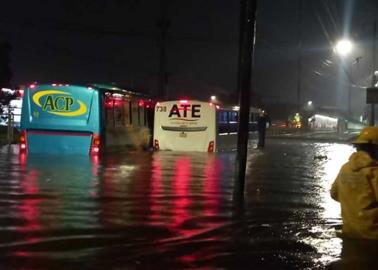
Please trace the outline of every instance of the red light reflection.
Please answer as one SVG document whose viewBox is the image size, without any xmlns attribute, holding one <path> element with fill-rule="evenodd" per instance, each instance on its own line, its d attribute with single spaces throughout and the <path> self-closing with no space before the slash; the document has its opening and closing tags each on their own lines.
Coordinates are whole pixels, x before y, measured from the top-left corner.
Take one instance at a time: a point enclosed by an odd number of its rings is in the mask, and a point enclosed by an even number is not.
<svg viewBox="0 0 378 270">
<path fill-rule="evenodd" d="M 19 159 L 20 167 L 24 169 L 26 165 L 27 161 L 27 156 L 26 152 L 20 152 L 19 155 Z"/>
<path fill-rule="evenodd" d="M 97 155 L 91 155 L 92 169 L 92 175 L 94 176 L 98 176 L 98 172 L 100 164 L 100 157 Z"/>
<path fill-rule="evenodd" d="M 220 192 L 220 173 L 222 168 L 220 160 L 215 156 L 208 159 L 204 171 L 204 177 L 205 175 L 204 184 L 205 209 L 203 213 L 207 216 L 214 216 L 219 214 L 220 203 L 218 195 Z"/>
<path fill-rule="evenodd" d="M 28 176 L 22 179 L 21 184 L 22 189 L 24 194 L 27 196 L 18 207 L 21 216 L 24 220 L 26 224 L 23 226 L 18 228 L 19 231 L 32 231 L 40 229 L 41 225 L 40 224 L 40 212 L 37 206 L 44 200 L 40 199 L 33 198 L 33 194 L 34 195 L 39 193 L 38 181 L 39 173 L 35 170 L 31 170 L 28 174 Z"/>
<path fill-rule="evenodd" d="M 162 162 L 160 158 L 156 156 L 152 162 L 151 189 L 151 196 L 150 200 L 151 208 L 150 207 L 151 212 L 150 217 L 149 216 L 152 225 L 158 223 L 161 217 L 160 213 L 162 209 L 161 210 L 161 206 L 159 202 L 159 195 L 161 190 L 162 180 Z"/>
<path fill-rule="evenodd" d="M 105 102 L 105 108 L 108 109 L 112 109 L 113 107 L 118 108 L 122 106 L 125 101 L 120 98 L 114 97 L 106 97 Z"/>
<path fill-rule="evenodd" d="M 189 188 L 191 177 L 191 160 L 187 157 L 182 157 L 177 159 L 175 163 L 175 174 L 173 186 L 174 192 L 173 210 L 173 219 L 171 225 L 174 229 L 175 228 L 185 222 L 190 216 L 188 209 L 192 202 L 190 198 L 190 193 Z"/>
</svg>

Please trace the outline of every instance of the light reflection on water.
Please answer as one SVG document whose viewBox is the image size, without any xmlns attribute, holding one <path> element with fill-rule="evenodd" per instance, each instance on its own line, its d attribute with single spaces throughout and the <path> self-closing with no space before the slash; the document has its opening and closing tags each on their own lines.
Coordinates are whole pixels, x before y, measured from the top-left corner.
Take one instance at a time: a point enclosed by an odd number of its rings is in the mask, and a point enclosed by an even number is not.
<svg viewBox="0 0 378 270">
<path fill-rule="evenodd" d="M 14 148 L 0 150 L 0 267 L 16 269 L 68 269 L 84 262 L 87 269 L 101 269 L 131 267 L 162 269 L 172 268 L 249 268 L 253 266 L 262 269 L 319 269 L 339 257 L 342 242 L 335 234 L 335 227 L 341 223 L 338 205 L 330 199 L 328 189 L 338 170 L 352 151 L 349 145 L 288 141 L 269 141 L 265 151 L 252 150 L 249 154 L 244 206 L 236 210 L 233 200 L 235 153 L 221 153 L 214 155 L 205 153 L 143 152 L 124 152 L 107 154 L 99 158 L 20 156 Z"/>
<path fill-rule="evenodd" d="M 330 190 L 331 186 L 339 171 L 342 165 L 347 162 L 350 155 L 355 151 L 352 147 L 348 145 L 334 144 L 330 144 L 327 148 L 326 157 L 327 155 L 327 160 L 324 164 L 324 174 L 321 180 L 323 187 L 326 191 Z M 324 217 L 329 218 L 340 217 L 340 205 L 329 196 L 329 193 L 325 192 L 320 194 L 322 194 L 322 198 L 324 210 Z"/>
</svg>

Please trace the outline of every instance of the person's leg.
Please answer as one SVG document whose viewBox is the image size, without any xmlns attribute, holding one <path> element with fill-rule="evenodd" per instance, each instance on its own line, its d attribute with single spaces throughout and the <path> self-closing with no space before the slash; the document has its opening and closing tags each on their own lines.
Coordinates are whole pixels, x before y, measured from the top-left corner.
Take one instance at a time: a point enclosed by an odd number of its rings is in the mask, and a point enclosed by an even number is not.
<svg viewBox="0 0 378 270">
<path fill-rule="evenodd" d="M 260 147 L 263 148 L 265 147 L 265 130 L 262 130 L 261 133 L 261 143 Z"/>
<path fill-rule="evenodd" d="M 261 130 L 259 130 L 258 133 L 258 140 L 257 147 L 260 148 L 264 146 L 262 146 L 263 142 L 263 139 L 262 135 L 263 135 Z"/>
</svg>

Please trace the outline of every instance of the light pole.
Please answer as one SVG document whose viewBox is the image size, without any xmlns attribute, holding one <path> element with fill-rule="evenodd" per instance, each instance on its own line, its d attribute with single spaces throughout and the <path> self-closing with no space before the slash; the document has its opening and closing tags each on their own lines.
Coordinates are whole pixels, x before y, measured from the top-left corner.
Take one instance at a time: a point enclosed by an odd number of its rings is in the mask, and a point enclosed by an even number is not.
<svg viewBox="0 0 378 270">
<path fill-rule="evenodd" d="M 376 53 L 375 55 L 376 47 L 376 40 L 377 24 L 377 20 L 374 20 L 373 33 L 373 44 L 372 48 L 373 64 L 372 86 L 372 87 L 376 87 L 377 80 L 376 71 L 375 72 L 376 66 Z M 375 126 L 375 105 L 373 102 L 371 105 L 370 113 L 369 126 Z"/>
<path fill-rule="evenodd" d="M 341 57 L 345 57 L 352 52 L 353 46 L 352 42 L 350 40 L 346 39 L 342 39 L 337 42 L 335 48 L 334 46 L 334 51 Z M 349 78 L 348 97 L 348 115 L 350 118 L 351 114 L 351 93 L 352 81 L 351 74 L 349 74 Z"/>
</svg>

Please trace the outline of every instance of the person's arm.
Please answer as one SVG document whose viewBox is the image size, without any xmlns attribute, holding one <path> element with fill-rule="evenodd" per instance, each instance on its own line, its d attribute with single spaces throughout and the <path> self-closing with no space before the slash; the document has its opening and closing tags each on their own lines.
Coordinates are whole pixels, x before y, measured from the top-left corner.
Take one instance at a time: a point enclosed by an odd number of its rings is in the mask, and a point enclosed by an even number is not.
<svg viewBox="0 0 378 270">
<path fill-rule="evenodd" d="M 338 184 L 340 177 L 341 172 L 340 171 L 333 183 L 331 187 L 330 194 L 332 199 L 337 200 L 335 201 L 339 201 L 338 186 Z"/>
<path fill-rule="evenodd" d="M 371 182 L 371 186 L 375 195 L 376 200 L 378 203 L 378 167 L 375 167 L 373 170 L 372 175 L 372 179 L 370 180 Z"/>
</svg>

